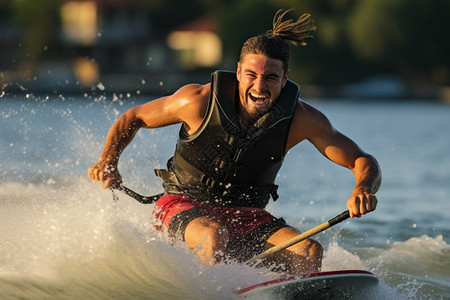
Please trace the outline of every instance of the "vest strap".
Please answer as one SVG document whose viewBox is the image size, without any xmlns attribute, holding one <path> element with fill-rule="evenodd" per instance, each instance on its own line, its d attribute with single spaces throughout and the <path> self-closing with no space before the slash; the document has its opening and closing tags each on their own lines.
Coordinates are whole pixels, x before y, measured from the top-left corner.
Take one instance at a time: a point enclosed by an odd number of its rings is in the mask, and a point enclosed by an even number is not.
<svg viewBox="0 0 450 300">
<path fill-rule="evenodd" d="M 226 206 L 247 206 L 264 208 L 267 204 L 269 194 L 275 202 L 279 197 L 277 191 L 279 185 L 271 184 L 261 186 L 243 185 L 234 184 L 217 181 L 202 172 L 190 164 L 185 160 L 175 151 L 175 155 L 168 162 L 168 170 L 162 169 L 155 169 L 155 174 L 166 182 L 172 182 L 171 187 L 166 186 L 167 193 L 182 193 L 188 195 L 197 201 Z M 200 178 L 199 182 L 204 187 L 198 186 L 194 187 L 190 186 L 185 186 L 178 180 L 177 175 L 171 168 L 171 165 L 174 161 L 193 177 Z M 253 199 L 261 198 L 262 195 L 268 195 L 264 200 L 256 201 Z"/>
</svg>

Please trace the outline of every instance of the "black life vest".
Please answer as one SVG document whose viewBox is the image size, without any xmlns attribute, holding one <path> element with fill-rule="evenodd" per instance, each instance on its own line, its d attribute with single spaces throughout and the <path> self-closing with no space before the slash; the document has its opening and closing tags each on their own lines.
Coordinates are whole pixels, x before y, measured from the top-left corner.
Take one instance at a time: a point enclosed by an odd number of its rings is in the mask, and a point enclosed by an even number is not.
<svg viewBox="0 0 450 300">
<path fill-rule="evenodd" d="M 155 170 L 156 174 L 164 180 L 163 185 L 167 193 L 187 195 L 196 200 L 226 206 L 247 206 L 263 208 L 267 205 L 270 195 L 275 201 L 278 196 L 276 192 L 277 186 L 273 183 L 284 159 L 287 140 L 294 109 L 299 95 L 299 86 L 289 80 L 268 112 L 244 130 L 240 130 L 239 120 L 234 108 L 235 101 L 239 101 L 236 73 L 227 71 L 216 71 L 212 75 L 211 93 L 206 115 L 200 128 L 194 134 L 188 134 L 182 125 L 174 156 L 168 161 L 168 170 Z"/>
</svg>

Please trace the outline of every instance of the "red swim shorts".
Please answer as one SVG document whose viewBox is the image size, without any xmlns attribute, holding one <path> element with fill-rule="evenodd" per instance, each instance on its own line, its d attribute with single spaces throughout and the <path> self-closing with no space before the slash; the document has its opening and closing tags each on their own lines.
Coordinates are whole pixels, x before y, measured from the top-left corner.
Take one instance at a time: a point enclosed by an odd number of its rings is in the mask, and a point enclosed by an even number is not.
<svg viewBox="0 0 450 300">
<path fill-rule="evenodd" d="M 184 240 L 184 232 L 188 224 L 197 217 L 206 216 L 211 218 L 217 221 L 226 227 L 229 233 L 230 240 L 228 246 L 227 252 L 240 261 L 244 261 L 263 251 L 267 239 L 280 228 L 288 226 L 282 218 L 278 219 L 263 209 L 251 207 L 224 207 L 196 201 L 186 196 L 170 194 L 166 194 L 157 201 L 154 208 L 153 215 L 163 225 L 167 228 L 171 236 Z"/>
</svg>

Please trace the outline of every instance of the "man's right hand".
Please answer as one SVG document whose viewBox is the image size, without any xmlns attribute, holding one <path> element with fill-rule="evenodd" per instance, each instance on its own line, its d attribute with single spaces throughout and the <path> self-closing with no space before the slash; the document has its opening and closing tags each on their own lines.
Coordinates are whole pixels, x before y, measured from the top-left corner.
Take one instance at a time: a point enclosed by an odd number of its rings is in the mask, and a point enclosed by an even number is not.
<svg viewBox="0 0 450 300">
<path fill-rule="evenodd" d="M 113 164 L 100 160 L 97 163 L 88 169 L 88 175 L 91 180 L 95 181 L 99 181 L 103 182 L 103 188 L 107 189 L 106 188 L 122 183 L 122 178 L 118 171 L 117 165 Z"/>
</svg>

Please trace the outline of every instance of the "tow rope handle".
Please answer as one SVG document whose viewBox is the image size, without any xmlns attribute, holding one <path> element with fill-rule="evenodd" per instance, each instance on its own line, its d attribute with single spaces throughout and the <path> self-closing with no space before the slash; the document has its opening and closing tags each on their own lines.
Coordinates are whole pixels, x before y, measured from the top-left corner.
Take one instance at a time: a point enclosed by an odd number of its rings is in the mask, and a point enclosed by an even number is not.
<svg viewBox="0 0 450 300">
<path fill-rule="evenodd" d="M 164 195 L 164 193 L 159 194 L 152 196 L 143 196 L 133 191 L 126 187 L 121 183 L 119 184 L 115 184 L 111 186 L 110 187 L 110 191 L 111 189 L 113 195 L 113 199 L 115 202 L 118 201 L 118 197 L 116 193 L 115 194 L 115 190 L 118 190 L 124 193 L 134 199 L 143 204 L 151 204 L 156 202 L 160 197 Z"/>
</svg>

